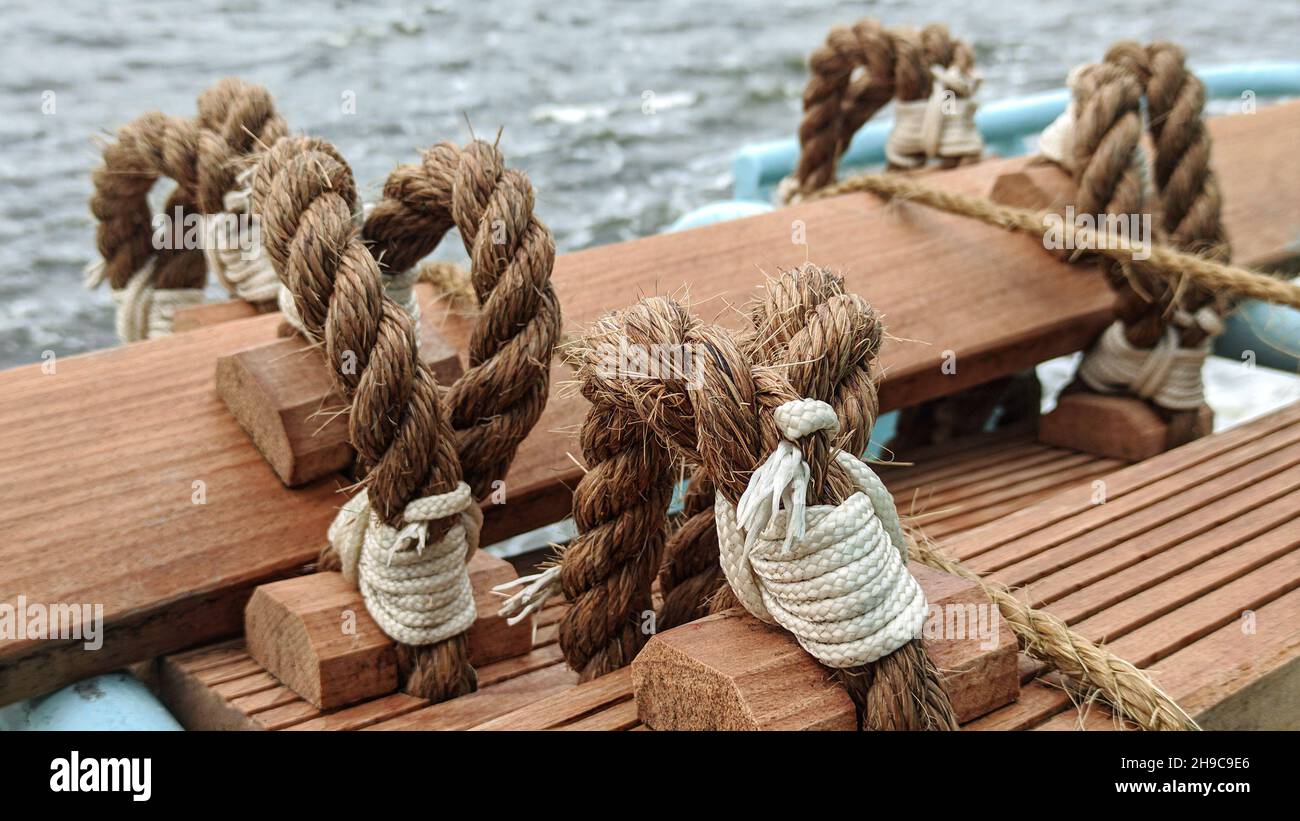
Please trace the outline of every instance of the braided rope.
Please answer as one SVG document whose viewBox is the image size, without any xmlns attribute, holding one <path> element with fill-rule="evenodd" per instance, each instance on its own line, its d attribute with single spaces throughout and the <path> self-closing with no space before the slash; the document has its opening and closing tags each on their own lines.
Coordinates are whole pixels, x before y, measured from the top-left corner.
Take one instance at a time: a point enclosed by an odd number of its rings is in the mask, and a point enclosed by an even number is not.
<svg viewBox="0 0 1300 821">
<path fill-rule="evenodd" d="M 384 296 L 378 265 L 363 243 L 355 221 L 357 194 L 350 169 L 328 142 L 304 138 L 284 138 L 263 154 L 252 177 L 252 210 L 262 221 L 264 245 L 308 332 L 320 340 L 337 389 L 350 402 L 349 435 L 367 492 L 367 502 L 378 522 L 405 533 L 405 513 L 412 502 L 453 492 L 462 482 L 451 430 L 441 409 L 438 384 L 431 370 L 418 359 L 413 318 Z M 399 659 L 407 692 L 437 701 L 473 691 L 477 683 L 462 631 L 447 640 L 417 647 L 399 643 Z M 425 542 L 445 544 L 444 535 L 463 521 L 451 513 L 429 522 L 419 515 L 416 545 L 403 538 L 393 561 L 419 564 L 402 553 L 420 553 Z M 462 565 L 468 558 L 468 549 L 457 556 Z"/>
<path fill-rule="evenodd" d="M 448 230 L 456 226 L 471 260 L 471 280 L 481 310 L 469 343 L 469 368 L 447 391 L 446 403 L 465 477 L 479 499 L 504 477 L 519 445 L 543 412 L 549 392 L 549 363 L 560 332 L 560 307 L 549 280 L 556 252 L 551 234 L 534 214 L 534 190 L 524 174 L 507 168 L 497 146 L 476 139 L 463 149 L 445 141 L 426 150 L 419 165 L 399 166 L 388 178 L 383 197 L 366 219 L 364 234 L 385 272 L 407 272 L 434 249 Z"/>
<path fill-rule="evenodd" d="M 687 320 L 685 311 L 668 299 L 646 299 L 628 309 L 603 318 L 575 348 L 575 362 L 586 393 L 648 425 L 660 442 L 688 463 L 702 466 L 718 494 L 735 506 L 746 490 L 748 476 L 781 441 L 774 409 L 797 397 L 786 378 L 775 369 L 754 366 L 727 332 Z M 867 729 L 956 728 L 949 702 L 919 641 L 911 641 L 873 664 L 842 669 L 836 674 L 860 708 Z M 688 379 L 669 376 L 626 378 L 607 372 L 602 351 L 621 342 L 633 345 L 686 346 L 704 353 Z M 814 504 L 839 505 L 852 494 L 852 479 L 832 456 L 832 449 L 825 430 L 803 436 L 798 447 L 808 468 L 808 484 Z M 854 358 L 840 351 L 828 351 L 823 358 L 835 363 Z"/>
<path fill-rule="evenodd" d="M 224 195 L 233 188 L 239 168 L 253 152 L 283 136 L 287 130 L 265 89 L 230 78 L 221 80 L 198 97 L 198 115 L 193 121 L 150 112 L 121 128 L 103 151 L 103 165 L 95 170 L 91 211 L 98 220 L 97 241 L 102 259 L 89 267 L 86 282 L 91 287 L 108 280 L 117 306 L 117 331 L 124 342 L 169 334 L 175 309 L 203 302 L 206 262 L 235 294 L 272 298 L 274 275 L 239 233 L 239 221 L 225 219 L 221 212 L 239 207 L 240 203 L 225 204 Z M 147 194 L 161 176 L 177 182 L 165 208 L 166 234 L 156 237 Z M 191 217 L 202 221 L 201 248 L 188 248 L 187 223 Z"/>
<path fill-rule="evenodd" d="M 925 595 L 906 567 L 906 544 L 892 498 L 864 462 L 838 449 L 833 457 L 857 481 L 859 490 L 839 504 L 804 507 L 810 470 L 794 443 L 817 430 L 837 431 L 839 422 L 832 408 L 820 400 L 803 399 L 784 404 L 775 410 L 776 423 L 786 439 L 752 475 L 737 507 L 720 494 L 715 505 L 723 571 L 744 608 L 764 622 L 779 624 L 794 634 L 800 644 L 826 666 L 849 669 L 874 662 L 919 637 L 929 609 Z"/>
<path fill-rule="evenodd" d="M 128 343 L 170 330 L 170 323 L 163 314 L 169 303 L 155 295 L 161 290 L 184 290 L 192 293 L 177 298 L 182 303 L 193 300 L 195 291 L 201 295 L 205 277 L 202 253 L 185 247 L 184 222 L 173 219 L 174 214 L 188 215 L 197 211 L 195 192 L 198 182 L 199 125 L 194 121 L 150 112 L 121 127 L 103 150 L 101 165 L 91 174 L 94 188 L 89 207 L 97 221 L 96 238 L 100 259 L 87 267 L 86 285 L 92 289 L 105 280 L 117 294 L 119 338 Z M 161 176 L 177 182 L 163 209 L 168 221 L 162 247 L 155 250 L 152 213 L 148 200 L 149 191 Z"/>
</svg>

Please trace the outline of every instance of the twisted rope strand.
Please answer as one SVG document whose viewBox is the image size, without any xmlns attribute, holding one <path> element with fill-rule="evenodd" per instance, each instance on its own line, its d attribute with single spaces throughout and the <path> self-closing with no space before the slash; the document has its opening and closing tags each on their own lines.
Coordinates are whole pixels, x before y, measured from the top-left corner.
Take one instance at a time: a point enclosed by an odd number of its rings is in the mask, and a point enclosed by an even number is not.
<svg viewBox="0 0 1300 821">
<path fill-rule="evenodd" d="M 986 580 L 949 556 L 918 532 L 911 535 L 911 555 L 931 567 L 978 583 L 985 594 L 998 606 L 1003 618 L 1015 633 L 1022 649 L 1035 658 L 1048 663 L 1069 677 L 1100 694 L 1118 715 L 1147 730 L 1199 730 L 1195 721 L 1141 670 L 1075 631 L 1053 614 L 1030 607 L 1003 585 Z"/>
<path fill-rule="evenodd" d="M 433 250 L 451 227 L 456 226 L 471 260 L 471 280 L 480 311 L 469 345 L 469 368 L 449 389 L 444 402 L 457 437 L 459 457 L 467 480 L 479 499 L 488 494 L 496 481 L 503 480 L 519 444 L 542 414 L 549 392 L 550 361 L 560 332 L 560 307 L 550 282 L 555 256 L 554 239 L 534 213 L 533 187 L 522 173 L 506 168 L 497 146 L 476 139 L 463 149 L 445 141 L 427 149 L 419 165 L 401 166 L 390 175 L 383 197 L 366 220 L 364 235 L 387 273 L 405 271 Z"/>
<path fill-rule="evenodd" d="M 358 198 L 350 169 L 327 142 L 305 138 L 283 138 L 262 156 L 252 178 L 252 210 L 262 221 L 266 248 L 309 333 L 322 340 L 336 386 L 350 403 L 349 432 L 372 512 L 381 525 L 406 532 L 408 504 L 452 493 L 462 481 L 452 433 L 441 408 L 438 385 L 432 371 L 418 359 L 413 319 L 384 295 L 378 266 L 362 241 L 353 217 Z M 416 646 L 399 643 L 399 661 L 406 691 L 438 702 L 475 690 L 476 676 L 469 660 L 463 631 L 438 643 Z M 455 514 L 430 521 L 417 520 L 417 541 L 393 538 L 397 550 L 420 553 L 426 540 L 439 541 L 461 520 Z M 458 559 L 468 561 L 468 549 Z M 467 575 L 462 565 L 457 576 Z"/>
</svg>

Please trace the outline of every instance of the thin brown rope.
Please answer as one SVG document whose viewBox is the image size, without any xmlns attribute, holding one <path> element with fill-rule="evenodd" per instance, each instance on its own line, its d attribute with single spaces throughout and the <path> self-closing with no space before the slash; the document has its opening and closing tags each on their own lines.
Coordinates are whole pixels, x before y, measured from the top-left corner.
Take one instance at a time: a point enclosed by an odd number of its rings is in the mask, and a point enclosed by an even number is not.
<svg viewBox="0 0 1300 821">
<path fill-rule="evenodd" d="M 471 260 L 471 280 L 480 310 L 469 344 L 469 368 L 449 389 L 444 402 L 455 434 L 465 479 L 478 499 L 488 495 L 497 481 L 503 481 L 516 450 L 541 415 L 549 394 L 551 358 L 560 332 L 560 307 L 550 282 L 555 256 L 554 237 L 534 213 L 534 190 L 525 175 L 507 167 L 497 146 L 477 139 L 463 149 L 444 141 L 425 151 L 420 163 L 400 166 L 388 177 L 383 197 L 367 218 L 363 233 L 386 274 L 405 272 L 434 250 L 448 230 L 456 226 Z"/>
<path fill-rule="evenodd" d="M 973 52 L 964 42 L 951 38 L 943 25 L 930 24 L 919 32 L 905 28 L 886 29 L 873 19 L 863 19 L 851 26 L 834 26 L 823 43 L 809 56 L 810 77 L 803 95 L 803 116 L 798 130 L 800 154 L 794 177 L 799 192 L 812 192 L 836 181 L 838 163 L 856 131 L 891 100 L 912 101 L 929 97 L 932 87 L 931 66 L 953 67 L 969 72 L 973 66 Z"/>
<path fill-rule="evenodd" d="M 1159 244 L 1143 248 L 1122 237 L 1102 242 L 1095 238 L 1092 230 L 1084 227 L 1074 229 L 1068 223 L 1063 227 L 1074 236 L 1066 238 L 1076 247 L 1088 247 L 1091 252 L 1125 264 L 1134 270 L 1156 276 L 1169 283 L 1176 283 L 1185 279 L 1221 295 L 1230 295 L 1300 308 L 1300 286 L 1253 270 L 1221 263 Z M 1045 212 L 1000 205 L 987 199 L 931 187 L 917 180 L 899 175 L 861 174 L 816 192 L 807 199 L 816 200 L 856 192 L 864 192 L 915 203 L 1003 228 L 1041 237 L 1055 215 Z"/>
<path fill-rule="evenodd" d="M 754 364 L 728 332 L 693 321 L 681 306 L 668 299 L 652 298 L 601 319 L 575 348 L 575 360 L 587 395 L 648 425 L 663 444 L 688 463 L 701 466 L 718 491 L 734 504 L 744 491 L 748 477 L 777 443 L 779 436 L 771 413 L 783 403 L 801 397 L 782 371 L 807 369 L 800 377 L 811 384 L 840 363 L 854 362 L 861 368 L 875 355 L 870 345 L 854 340 L 848 350 L 822 350 L 814 363 L 787 362 L 783 369 Z M 956 729 L 949 701 L 918 639 L 872 664 L 835 672 L 860 709 L 863 726 L 868 729 Z M 632 376 L 609 373 L 604 352 L 626 345 L 648 351 L 669 349 L 697 351 L 687 379 L 685 374 Z M 848 495 L 849 480 L 830 458 L 831 443 L 823 432 L 809 436 L 799 445 L 811 470 L 810 504 L 839 503 Z M 878 320 L 860 301 L 843 299 L 826 308 L 828 324 L 810 321 L 807 344 L 846 344 L 844 336 L 827 337 L 830 328 L 862 330 Z M 871 340 L 869 331 L 857 338 Z"/>
<path fill-rule="evenodd" d="M 934 544 L 918 532 L 909 534 L 912 556 L 930 567 L 977 582 L 983 591 L 998 607 L 1003 618 L 1014 632 L 1022 649 L 1036 659 L 1043 661 L 1102 697 L 1118 715 L 1147 730 L 1199 730 L 1195 721 L 1142 671 L 1132 664 L 1073 630 L 1060 618 L 1048 612 L 1030 607 L 1004 586 L 984 579 L 957 561 L 947 556 Z"/>
<path fill-rule="evenodd" d="M 265 248 L 310 334 L 321 340 L 335 385 L 350 403 L 349 437 L 357 454 L 357 466 L 375 511 L 388 526 L 400 526 L 406 505 L 417 498 L 451 492 L 462 479 L 452 431 L 442 410 L 435 376 L 417 355 L 415 327 L 410 315 L 384 294 L 378 265 L 362 241 L 354 217 L 358 197 L 351 171 L 334 148 L 322 140 L 285 137 L 262 156 L 252 178 L 253 211 L 262 221 Z M 399 645 L 399 662 L 406 692 L 438 702 L 476 689 L 464 633 L 442 642 L 416 647 Z M 436 540 L 452 526 L 455 516 L 429 523 L 428 536 Z"/>
</svg>

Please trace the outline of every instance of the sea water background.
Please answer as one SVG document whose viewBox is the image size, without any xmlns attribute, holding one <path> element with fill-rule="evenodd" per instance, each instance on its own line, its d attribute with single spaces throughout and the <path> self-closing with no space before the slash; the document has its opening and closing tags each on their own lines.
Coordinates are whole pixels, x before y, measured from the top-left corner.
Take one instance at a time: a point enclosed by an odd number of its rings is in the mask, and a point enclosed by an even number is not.
<svg viewBox="0 0 1300 821">
<path fill-rule="evenodd" d="M 872 15 L 890 24 L 941 21 L 976 46 L 986 101 L 1060 86 L 1071 65 L 1098 58 L 1107 44 L 1122 37 L 1175 40 L 1200 64 L 1298 57 L 1300 3 L 1228 3 L 1206 0 L 1145 4 L 1134 2 L 815 2 L 511 0 L 492 2 L 351 2 L 258 0 L 115 2 L 96 0 L 0 0 L 0 368 L 39 360 L 44 349 L 64 355 L 115 345 L 109 295 L 81 288 L 81 269 L 96 256 L 87 202 L 99 138 L 148 109 L 191 115 L 197 93 L 221 76 L 237 75 L 267 86 L 294 130 L 329 138 L 349 160 L 366 197 L 374 198 L 390 168 L 437 140 L 497 132 L 510 165 L 527 170 L 538 190 L 538 211 L 566 251 L 654 233 L 688 210 L 727 195 L 731 154 L 743 143 L 794 135 L 807 55 L 832 24 Z M 344 113 L 347 93 L 355 97 L 355 114 Z M 42 111 L 51 91 L 55 111 Z"/>
</svg>

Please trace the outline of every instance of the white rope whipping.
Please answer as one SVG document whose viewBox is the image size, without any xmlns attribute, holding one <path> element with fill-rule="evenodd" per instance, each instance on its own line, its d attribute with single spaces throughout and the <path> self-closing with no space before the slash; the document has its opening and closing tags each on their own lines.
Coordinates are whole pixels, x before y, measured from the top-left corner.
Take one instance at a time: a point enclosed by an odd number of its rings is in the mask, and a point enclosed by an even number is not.
<svg viewBox="0 0 1300 821">
<path fill-rule="evenodd" d="M 805 649 L 830 668 L 856 667 L 882 658 L 920 635 L 928 610 L 925 594 L 908 570 L 906 542 L 892 498 L 871 469 L 853 455 L 837 449 L 835 457 L 860 490 L 838 505 L 805 505 L 810 471 L 795 443 L 817 430 L 838 430 L 838 421 L 832 408 L 819 400 L 804 399 L 786 403 L 776 410 L 776 421 L 786 439 L 754 473 L 736 508 L 719 493 L 714 502 L 722 565 L 730 585 L 745 608 L 760 620 L 788 629 Z"/>
<path fill-rule="evenodd" d="M 224 213 L 206 215 L 204 223 L 204 252 L 208 268 L 235 298 L 257 303 L 276 299 L 280 286 L 279 278 L 261 243 L 259 223 L 251 217 L 251 176 L 256 167 L 249 167 L 236 177 L 237 186 L 223 196 Z"/>
<path fill-rule="evenodd" d="M 1155 347 L 1149 350 L 1135 347 L 1127 340 L 1122 323 L 1117 320 L 1111 324 L 1085 356 L 1079 367 L 1078 376 L 1090 388 L 1101 393 L 1130 393 L 1169 410 L 1190 410 L 1201 406 L 1205 401 L 1202 374 L 1203 363 L 1210 352 L 1214 337 L 1223 331 L 1222 321 L 1214 311 L 1206 307 L 1191 315 L 1179 310 Z M 1179 346 L 1179 329 L 1194 325 L 1199 326 L 1208 336 L 1197 346 L 1190 348 Z"/>
<path fill-rule="evenodd" d="M 155 287 L 155 258 L 151 256 L 142 267 L 133 274 L 124 288 L 110 290 L 115 306 L 115 328 L 118 338 L 125 343 L 171 335 L 176 311 L 182 308 L 200 305 L 205 301 L 203 289 L 159 289 Z M 85 286 L 94 290 L 104 279 L 104 264 L 102 260 L 90 265 L 86 270 Z"/>
<path fill-rule="evenodd" d="M 429 645 L 462 633 L 474 623 L 476 612 L 466 561 L 478 545 L 483 516 L 467 484 L 462 482 L 450 493 L 418 498 L 407 505 L 402 516 L 405 526 L 398 530 L 383 523 L 371 506 L 365 489 L 346 503 L 329 528 L 328 538 L 340 557 L 344 576 L 360 589 L 368 611 L 386 635 L 405 645 Z M 426 543 L 427 522 L 459 514 L 459 520 L 434 544 Z"/>
<path fill-rule="evenodd" d="M 972 99 L 982 79 L 976 72 L 967 73 L 957 68 L 934 65 L 930 70 L 933 80 L 931 95 L 927 99 L 895 102 L 893 126 L 885 145 L 886 158 L 894 165 L 905 168 L 915 168 L 936 157 L 951 158 L 980 155 L 983 150 L 983 140 L 973 120 L 978 104 Z"/>
</svg>

